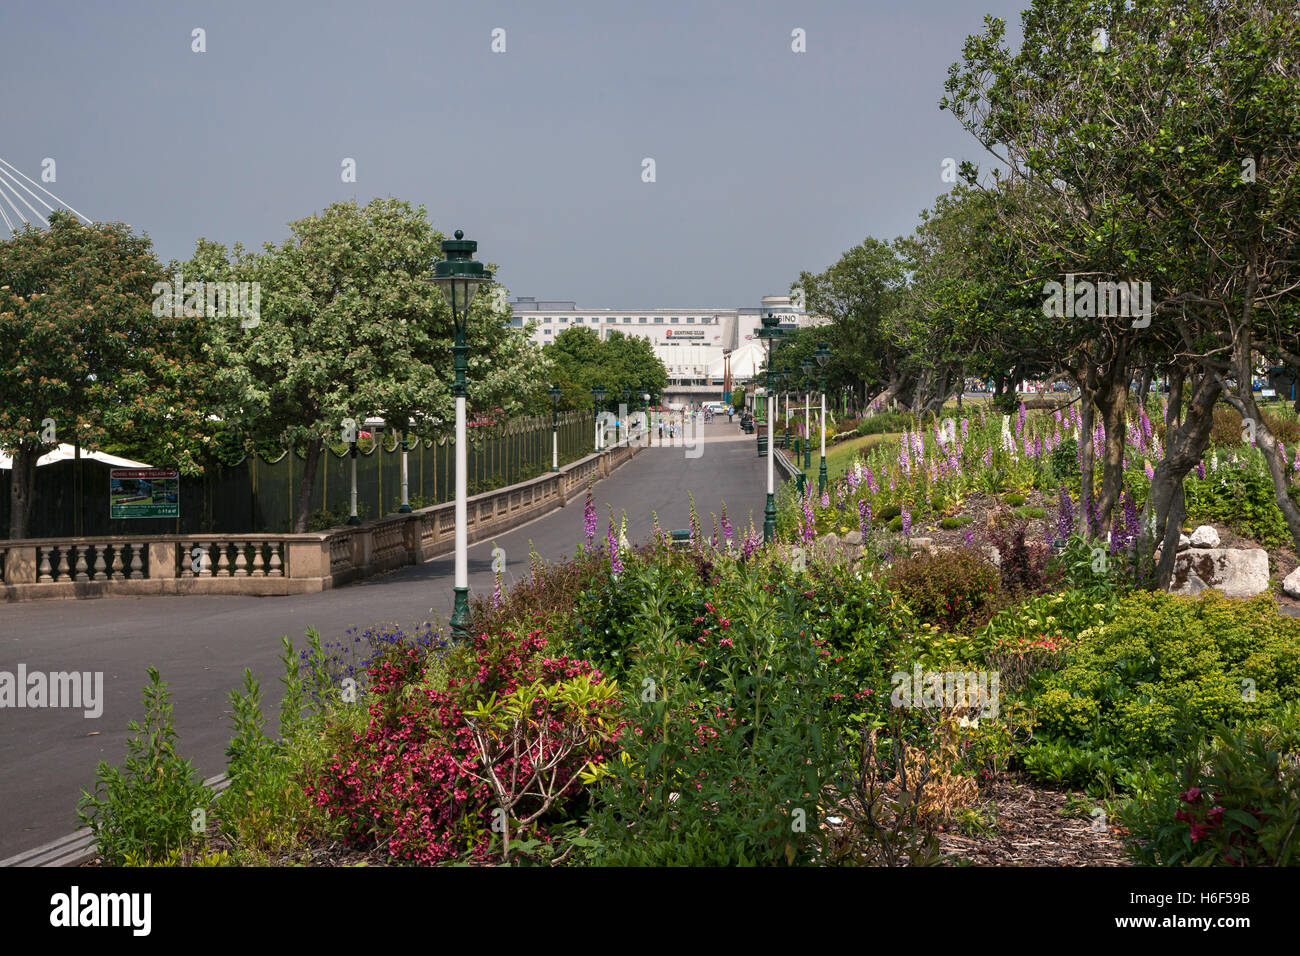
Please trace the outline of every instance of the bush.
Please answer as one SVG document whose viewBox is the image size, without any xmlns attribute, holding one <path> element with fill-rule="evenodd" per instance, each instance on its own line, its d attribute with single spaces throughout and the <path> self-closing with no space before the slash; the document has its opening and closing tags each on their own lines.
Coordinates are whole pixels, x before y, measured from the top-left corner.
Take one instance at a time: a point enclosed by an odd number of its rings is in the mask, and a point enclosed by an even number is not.
<svg viewBox="0 0 1300 956">
<path fill-rule="evenodd" d="M 1197 523 L 1221 522 L 1241 534 L 1267 546 L 1289 545 L 1292 539 L 1284 517 L 1276 503 L 1274 487 L 1261 453 L 1249 450 L 1243 458 L 1231 459 L 1226 455 L 1219 456 L 1218 470 L 1206 469 L 1206 479 L 1199 479 L 1196 472 L 1190 473 L 1185 482 L 1187 521 Z"/>
<path fill-rule="evenodd" d="M 1018 598 L 1050 589 L 1061 579 L 1059 563 L 1053 561 L 1054 553 L 1046 544 L 1026 541 L 1027 525 L 1023 519 L 1018 520 L 1003 513 L 994 513 L 990 518 L 990 541 L 999 553 L 999 568 L 1002 587 L 1012 596 Z"/>
<path fill-rule="evenodd" d="M 1273 749 L 1259 732 L 1235 732 L 1223 727 L 1212 741 L 1182 760 L 1177 777 L 1171 776 L 1164 787 L 1149 800 L 1131 802 L 1122 807 L 1121 818 L 1128 827 L 1130 852 L 1146 865 L 1300 866 L 1300 776 L 1295 765 L 1295 754 L 1284 755 Z"/>
<path fill-rule="evenodd" d="M 1208 592 L 1197 599 L 1138 591 L 1121 602 L 1111 622 L 1081 632 L 1067 665 L 1044 682 L 1044 692 L 1034 700 L 1040 734 L 1094 749 L 1108 747 L 1132 757 L 1149 757 L 1168 752 L 1175 742 L 1195 743 L 1219 722 L 1257 721 L 1287 702 L 1300 698 L 1300 622 L 1280 615 L 1267 596 L 1243 603 Z"/>
<path fill-rule="evenodd" d="M 1058 483 L 1064 480 L 1075 478 L 1079 474 L 1078 451 L 1077 441 L 1071 437 L 1065 437 L 1051 452 L 1049 458 L 1049 468 L 1053 479 Z"/>
<path fill-rule="evenodd" d="M 937 625 L 948 632 L 966 634 L 988 622 L 1000 605 L 1002 589 L 998 572 L 979 551 L 971 548 L 961 548 L 932 555 L 924 553 L 896 563 L 885 572 L 885 581 L 890 588 L 898 593 L 918 618 Z"/>
<path fill-rule="evenodd" d="M 370 722 L 363 733 L 330 725 L 326 732 L 335 747 L 333 757 L 308 786 L 313 800 L 341 826 L 349 844 L 383 847 L 395 858 L 426 864 L 455 859 L 469 853 L 483 861 L 493 853 L 494 835 L 509 827 L 525 852 L 545 852 L 552 839 L 547 828 L 557 817 L 560 824 L 582 806 L 581 771 L 604 762 L 612 752 L 611 734 L 573 736 L 574 721 L 585 730 L 598 720 L 604 728 L 617 729 L 613 706 L 599 701 L 576 718 L 569 704 L 602 682 L 601 675 L 584 661 L 543 656 L 548 638 L 537 629 L 526 636 L 479 634 L 440 690 L 425 683 L 424 658 L 416 647 L 394 647 L 371 665 Z M 521 687 L 533 692 L 515 721 L 492 733 L 497 717 L 487 712 L 505 699 L 519 705 Z M 498 781 L 517 799 L 508 809 L 508 819 L 501 819 L 499 795 L 484 776 L 485 755 Z M 520 797 L 520 789 L 536 779 L 535 768 L 554 762 L 542 796 Z M 483 752 L 502 736 L 521 745 Z"/>
<path fill-rule="evenodd" d="M 1243 445 L 1243 420 L 1241 415 L 1229 405 L 1221 404 L 1215 407 L 1210 438 L 1212 445 L 1219 447 Z M 1300 424 L 1292 417 L 1261 409 L 1261 417 L 1272 434 L 1287 445 L 1293 447 L 1300 441 Z"/>
<path fill-rule="evenodd" d="M 122 768 L 99 762 L 94 795 L 83 790 L 77 809 L 79 819 L 91 832 L 98 852 L 106 865 L 124 866 L 129 858 L 139 864 L 166 859 L 170 853 L 190 853 L 201 845 L 213 796 L 189 760 L 177 756 L 170 695 L 156 668 L 147 668 L 149 681 L 143 692 L 145 723 L 129 722 L 128 729 L 135 735 L 127 740 L 128 757 Z"/>
<path fill-rule="evenodd" d="M 746 865 L 811 863 L 822 857 L 821 792 L 833 775 L 833 736 L 825 728 L 825 677 L 818 649 L 800 623 L 799 598 L 789 591 L 768 592 L 755 575 L 744 575 L 726 607 L 719 607 L 679 642 L 669 623 L 665 591 L 648 594 L 644 654 L 633 676 L 624 759 L 607 765 L 608 778 L 599 789 L 584 842 L 586 862 L 606 865 Z"/>
<path fill-rule="evenodd" d="M 574 635 L 570 644 L 574 654 L 597 665 L 616 679 L 622 679 L 630 665 L 636 647 L 650 622 L 645 616 L 646 599 L 651 595 L 662 592 L 668 597 L 662 607 L 665 623 L 675 629 L 685 629 L 707 612 L 701 590 L 712 578 L 712 568 L 705 558 L 683 549 L 661 549 L 653 561 L 643 556 L 629 556 L 616 583 L 610 576 L 606 559 L 604 572 L 589 578 L 588 588 L 579 595 L 574 608 Z"/>
<path fill-rule="evenodd" d="M 939 523 L 942 528 L 949 530 L 961 528 L 969 524 L 972 520 L 970 516 L 966 515 L 958 515 L 956 516 L 950 516 L 942 518 Z"/>
</svg>

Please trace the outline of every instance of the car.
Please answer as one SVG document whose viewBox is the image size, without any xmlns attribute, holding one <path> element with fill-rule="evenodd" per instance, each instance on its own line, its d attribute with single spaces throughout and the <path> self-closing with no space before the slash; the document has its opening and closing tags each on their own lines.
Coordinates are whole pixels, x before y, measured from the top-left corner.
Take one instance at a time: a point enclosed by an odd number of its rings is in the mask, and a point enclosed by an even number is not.
<svg viewBox="0 0 1300 956">
<path fill-rule="evenodd" d="M 724 402 L 711 402 L 704 407 L 710 412 L 716 415 L 719 414 L 725 414 L 728 407 Z"/>
</svg>

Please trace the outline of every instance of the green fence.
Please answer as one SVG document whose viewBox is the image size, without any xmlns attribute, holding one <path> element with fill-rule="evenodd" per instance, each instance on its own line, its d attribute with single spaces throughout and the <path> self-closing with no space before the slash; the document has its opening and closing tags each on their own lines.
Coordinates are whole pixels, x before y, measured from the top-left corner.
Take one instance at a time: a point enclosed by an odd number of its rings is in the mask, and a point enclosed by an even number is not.
<svg viewBox="0 0 1300 956">
<path fill-rule="evenodd" d="M 294 500 L 306 461 L 300 455 L 287 452 L 272 461 L 253 454 L 232 465 L 213 464 L 204 475 L 181 479 L 180 519 L 109 520 L 107 467 L 84 461 L 81 481 L 76 481 L 72 462 L 37 469 L 31 537 L 117 534 L 279 532 L 291 531 Z M 471 495 L 538 476 L 551 469 L 551 419 L 549 415 L 515 420 L 499 426 L 470 429 L 467 484 Z M 357 455 L 358 512 L 364 520 L 396 511 L 401 502 L 401 450 L 398 435 L 385 432 L 367 453 Z M 414 443 L 408 454 L 408 494 L 413 509 L 452 500 L 454 489 L 454 439 Z M 319 526 L 328 522 L 327 513 L 345 519 L 350 510 L 350 455 L 326 450 L 315 478 L 312 501 Z M 561 466 L 593 452 L 595 423 L 592 412 L 572 412 L 559 415 L 558 434 Z M 7 534 L 8 472 L 0 472 L 0 538 Z"/>
</svg>

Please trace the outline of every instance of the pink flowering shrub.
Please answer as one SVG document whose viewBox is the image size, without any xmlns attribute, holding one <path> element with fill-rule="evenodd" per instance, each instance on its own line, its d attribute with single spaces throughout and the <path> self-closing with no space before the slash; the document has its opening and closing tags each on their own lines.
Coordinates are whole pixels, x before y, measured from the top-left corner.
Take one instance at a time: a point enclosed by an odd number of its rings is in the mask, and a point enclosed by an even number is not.
<svg viewBox="0 0 1300 956">
<path fill-rule="evenodd" d="M 358 846 L 384 846 L 394 858 L 430 865 L 471 855 L 478 861 L 489 858 L 494 802 L 490 788 L 481 778 L 481 760 L 464 712 L 494 694 L 508 695 L 521 685 L 538 681 L 551 685 L 586 676 L 599 683 L 602 675 L 584 660 L 546 656 L 547 637 L 536 629 L 525 636 L 479 634 L 440 690 L 425 684 L 421 655 L 413 648 L 399 648 L 373 664 L 369 673 L 373 698 L 367 730 L 342 741 L 319 777 L 307 784 L 307 793 L 330 817 L 343 822 L 347 841 Z M 593 746 L 576 750 L 557 765 L 554 778 L 561 797 L 533 833 L 545 842 L 547 820 L 563 819 L 585 796 L 576 775 L 589 763 L 602 764 L 615 749 L 614 741 L 597 741 Z M 495 768 L 499 776 L 524 780 L 533 772 L 527 753 L 503 759 Z M 553 741 L 563 735 L 555 733 L 532 754 L 536 760 L 553 758 Z M 552 722 L 561 719 L 538 703 L 537 719 Z M 612 704 L 604 720 L 617 724 Z M 530 810 L 526 802 L 514 811 L 521 816 Z"/>
</svg>

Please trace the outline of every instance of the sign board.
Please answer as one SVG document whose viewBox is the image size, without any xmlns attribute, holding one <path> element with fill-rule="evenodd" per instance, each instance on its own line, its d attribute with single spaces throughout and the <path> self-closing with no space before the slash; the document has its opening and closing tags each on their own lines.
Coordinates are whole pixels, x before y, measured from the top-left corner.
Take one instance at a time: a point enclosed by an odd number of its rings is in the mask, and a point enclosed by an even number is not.
<svg viewBox="0 0 1300 956">
<path fill-rule="evenodd" d="M 1261 396 L 1265 398 L 1272 398 L 1276 396 L 1276 391 L 1270 388 L 1266 388 L 1261 390 Z"/>
<path fill-rule="evenodd" d="M 179 518 L 179 473 L 177 469 L 110 469 L 110 519 L 143 518 Z"/>
</svg>

